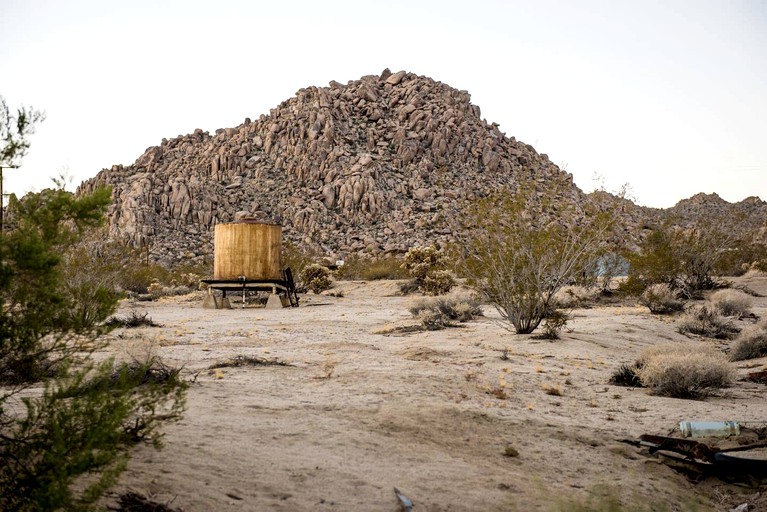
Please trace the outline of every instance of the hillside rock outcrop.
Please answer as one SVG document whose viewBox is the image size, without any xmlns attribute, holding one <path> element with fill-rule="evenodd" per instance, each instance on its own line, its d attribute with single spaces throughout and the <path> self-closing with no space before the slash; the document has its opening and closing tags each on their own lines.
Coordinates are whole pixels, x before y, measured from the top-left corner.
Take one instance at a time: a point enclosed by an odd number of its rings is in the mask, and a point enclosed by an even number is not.
<svg viewBox="0 0 767 512">
<path fill-rule="evenodd" d="M 532 147 L 502 133 L 496 124 L 482 121 L 479 107 L 471 103 L 469 94 L 432 79 L 403 71 L 392 73 L 386 69 L 380 76 L 366 76 L 345 85 L 332 81 L 328 87 L 306 87 L 265 115 L 234 128 L 219 129 L 212 135 L 199 129 L 149 148 L 130 166 L 115 165 L 81 184 L 78 193 L 88 192 L 101 185 L 112 185 L 114 200 L 108 215 L 110 235 L 147 250 L 152 258 L 166 264 L 210 258 L 212 251 L 212 231 L 215 224 L 232 221 L 237 214 L 268 218 L 283 224 L 285 238 L 298 244 L 313 246 L 326 254 L 340 256 L 355 252 L 402 252 L 416 244 L 448 242 L 456 236 L 464 203 L 506 187 L 518 188 L 521 183 L 557 188 L 564 201 L 583 201 L 583 193 L 571 183 L 573 179 Z"/>
</svg>

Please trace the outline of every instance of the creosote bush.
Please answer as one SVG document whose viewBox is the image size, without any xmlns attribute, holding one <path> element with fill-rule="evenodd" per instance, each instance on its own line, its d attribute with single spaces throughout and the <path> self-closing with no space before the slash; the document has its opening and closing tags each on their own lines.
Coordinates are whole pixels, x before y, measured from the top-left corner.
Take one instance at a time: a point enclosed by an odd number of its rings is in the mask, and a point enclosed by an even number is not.
<svg viewBox="0 0 767 512">
<path fill-rule="evenodd" d="M 452 326 L 459 322 L 466 322 L 482 315 L 481 304 L 473 294 L 464 292 L 457 292 L 449 295 L 419 299 L 409 308 L 410 313 L 419 320 L 424 327 L 429 330 L 436 330 Z"/>
<path fill-rule="evenodd" d="M 432 246 L 427 247 L 411 247 L 405 255 L 403 266 L 415 281 L 422 292 L 428 295 L 438 295 L 447 293 L 456 285 L 454 275 L 447 268 L 448 263 L 446 254 Z"/>
<path fill-rule="evenodd" d="M 742 331 L 736 338 L 731 354 L 731 360 L 736 361 L 759 358 L 767 356 L 767 323 L 763 320 L 758 324 Z"/>
<path fill-rule="evenodd" d="M 511 330 L 519 334 L 532 333 L 552 310 L 555 294 L 566 285 L 576 282 L 594 268 L 594 262 L 608 250 L 607 236 L 614 223 L 610 214 L 592 211 L 565 199 L 566 194 L 558 194 L 555 184 L 539 193 L 536 183 L 529 183 L 524 191 L 507 190 L 479 201 L 467 212 L 462 269 L 471 285 L 490 303 L 494 305 Z M 540 211 L 536 216 L 531 215 L 529 211 Z"/>
<path fill-rule="evenodd" d="M 678 332 L 684 334 L 689 333 L 716 339 L 730 339 L 741 330 L 733 324 L 732 319 L 722 316 L 712 305 L 703 305 L 694 307 L 687 311 L 679 321 Z"/>
<path fill-rule="evenodd" d="M 671 288 L 671 286 L 665 283 L 656 283 L 648 286 L 644 291 L 638 301 L 642 305 L 648 307 L 651 312 L 655 314 L 669 314 L 682 310 L 684 306 L 684 302 L 678 298 L 678 292 Z"/>
<path fill-rule="evenodd" d="M 728 317 L 734 317 L 739 319 L 750 314 L 753 303 L 753 298 L 741 291 L 732 289 L 723 289 L 715 292 L 710 296 L 709 301 L 714 309 L 723 316 Z"/>
<path fill-rule="evenodd" d="M 736 377 L 735 369 L 722 353 L 715 348 L 698 343 L 669 343 L 652 346 L 642 351 L 639 358 L 640 367 L 635 371 L 644 387 L 649 388 L 653 394 L 677 398 L 702 398 L 713 390 L 730 386 Z"/>
<path fill-rule="evenodd" d="M 301 274 L 302 280 L 305 286 L 316 294 L 329 289 L 332 287 L 331 274 L 330 269 L 318 264 L 315 263 L 305 266 Z"/>
<path fill-rule="evenodd" d="M 714 289 L 717 285 L 713 275 L 719 261 L 736 242 L 728 229 L 730 219 L 712 219 L 687 229 L 682 229 L 671 226 L 664 226 L 655 230 L 643 241 L 639 252 L 626 254 L 630 266 L 628 278 L 621 288 L 628 293 L 639 294 L 648 286 L 655 283 L 665 283 L 684 298 L 698 298 L 703 290 Z"/>
</svg>

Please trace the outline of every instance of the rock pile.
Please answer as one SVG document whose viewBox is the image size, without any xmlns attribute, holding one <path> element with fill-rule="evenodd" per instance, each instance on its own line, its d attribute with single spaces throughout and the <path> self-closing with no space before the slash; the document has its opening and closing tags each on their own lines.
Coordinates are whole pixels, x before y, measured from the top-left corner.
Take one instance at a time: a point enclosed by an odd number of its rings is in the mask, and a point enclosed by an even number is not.
<svg viewBox="0 0 767 512">
<path fill-rule="evenodd" d="M 545 156 L 482 120 L 479 107 L 470 103 L 470 95 L 435 80 L 403 71 L 395 73 L 386 70 L 379 76 L 366 76 L 345 85 L 332 81 L 328 87 L 307 87 L 265 115 L 234 128 L 218 129 L 214 135 L 198 130 L 150 148 L 130 166 L 115 165 L 82 184 L 77 192 L 88 192 L 100 185 L 112 185 L 114 201 L 108 213 L 110 234 L 148 251 L 152 258 L 165 264 L 211 258 L 213 225 L 246 216 L 280 221 L 287 239 L 339 258 L 354 252 L 382 253 L 403 252 L 415 244 L 444 243 L 455 238 L 464 202 L 507 187 L 530 181 L 539 188 L 557 185 L 565 201 L 583 201 L 583 193 L 572 184 L 572 176 L 560 170 Z"/>
<path fill-rule="evenodd" d="M 237 128 L 218 129 L 214 135 L 198 130 L 149 148 L 130 166 L 117 165 L 82 183 L 77 192 L 88 192 L 101 185 L 113 186 L 113 201 L 108 214 L 110 236 L 144 249 L 153 260 L 166 264 L 211 260 L 213 226 L 243 218 L 280 222 L 284 228 L 284 237 L 298 245 L 310 246 L 334 260 L 355 253 L 400 253 L 417 244 L 442 244 L 456 239 L 467 202 L 507 187 L 515 190 L 533 185 L 540 196 L 544 188 L 557 191 L 557 201 L 580 205 L 590 202 L 619 213 L 623 220 L 622 233 L 632 242 L 670 217 L 684 224 L 714 214 L 731 214 L 735 224 L 763 230 L 760 236 L 767 241 L 767 204 L 754 197 L 732 206 L 717 196 L 700 194 L 667 210 L 644 208 L 601 191 L 586 195 L 572 183 L 572 178 L 532 147 L 502 133 L 496 124 L 482 120 L 479 107 L 470 103 L 470 94 L 429 78 L 402 71 L 393 74 L 387 69 L 380 76 L 370 75 L 343 85 L 333 81 L 326 87 L 308 87 L 255 121 L 248 119 Z"/>
</svg>

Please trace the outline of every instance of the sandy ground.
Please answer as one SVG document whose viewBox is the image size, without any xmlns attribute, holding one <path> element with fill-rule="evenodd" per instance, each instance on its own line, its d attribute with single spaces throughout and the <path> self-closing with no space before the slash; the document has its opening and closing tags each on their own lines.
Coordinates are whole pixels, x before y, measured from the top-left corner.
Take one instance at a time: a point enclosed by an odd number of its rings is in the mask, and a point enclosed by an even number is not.
<svg viewBox="0 0 767 512">
<path fill-rule="evenodd" d="M 742 382 L 702 401 L 654 397 L 645 390 L 607 385 L 610 375 L 620 364 L 631 362 L 643 347 L 665 341 L 690 339 L 676 332 L 673 318 L 653 316 L 645 308 L 625 305 L 573 310 L 575 318 L 560 341 L 546 341 L 505 331 L 492 307 L 485 308 L 486 317 L 458 328 L 405 335 L 378 334 L 394 326 L 413 324 L 407 307 L 416 298 L 396 296 L 397 282 L 340 282 L 344 297 L 306 295 L 300 309 L 269 310 L 253 307 L 218 310 L 203 309 L 201 296 L 174 298 L 151 303 L 122 303 L 120 313 L 145 312 L 164 327 L 113 331 L 111 347 L 120 357 L 152 351 L 197 379 L 190 387 L 184 419 L 166 427 L 165 449 L 137 448 L 115 491 L 134 490 L 185 511 L 232 511 L 399 510 L 395 487 L 415 503 L 414 511 L 568 510 L 567 503 L 611 487 L 625 503 L 660 503 L 675 511 L 699 501 L 703 510 L 727 510 L 746 501 L 767 510 L 767 502 L 750 491 L 710 479 L 697 484 L 619 440 L 646 434 L 670 435 L 682 420 L 767 421 L 764 385 Z M 208 366 L 239 354 L 287 362 L 291 365 L 225 368 L 215 374 Z M 767 277 L 749 277 L 739 281 L 767 296 Z M 765 367 L 767 359 L 739 363 L 740 373 Z M 767 298 L 756 298 L 754 313 L 767 315 Z M 545 393 L 546 386 L 561 389 L 561 397 Z M 518 450 L 518 456 L 506 456 L 507 446 Z M 699 338 L 700 343 L 728 344 Z"/>
</svg>

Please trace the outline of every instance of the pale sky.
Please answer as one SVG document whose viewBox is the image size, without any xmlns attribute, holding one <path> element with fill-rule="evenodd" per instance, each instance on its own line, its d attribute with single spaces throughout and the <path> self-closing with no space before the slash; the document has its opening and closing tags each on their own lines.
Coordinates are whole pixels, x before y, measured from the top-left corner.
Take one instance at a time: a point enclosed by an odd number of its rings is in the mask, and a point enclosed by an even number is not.
<svg viewBox="0 0 767 512">
<path fill-rule="evenodd" d="M 0 0 L 0 93 L 12 108 L 25 104 L 45 111 L 48 119 L 40 125 L 21 169 L 5 170 L 5 191 L 18 194 L 50 186 L 50 178 L 65 172 L 74 178 L 74 185 L 113 164 L 132 164 L 148 147 L 198 128 L 208 131 L 239 125 L 247 117 L 255 119 L 305 87 L 352 80 L 390 68 L 394 72 L 403 69 L 469 91 L 487 121 L 499 123 L 501 131 L 531 145 L 574 176 L 576 184 L 588 193 L 601 183 L 611 191 L 628 182 L 639 204 L 666 208 L 698 192 L 715 192 L 731 203 L 755 195 L 767 201 L 767 0 L 724 1 L 428 0 L 165 1 L 159 0 Z"/>
</svg>

